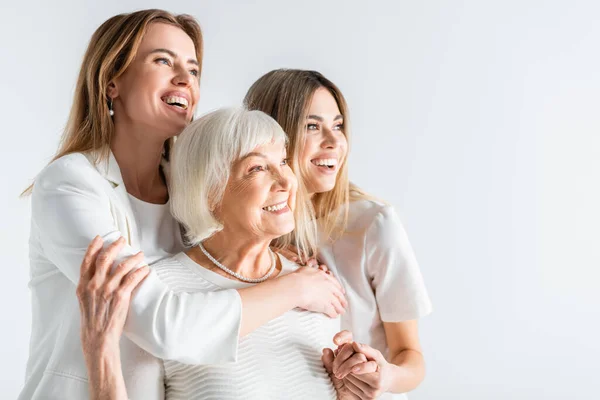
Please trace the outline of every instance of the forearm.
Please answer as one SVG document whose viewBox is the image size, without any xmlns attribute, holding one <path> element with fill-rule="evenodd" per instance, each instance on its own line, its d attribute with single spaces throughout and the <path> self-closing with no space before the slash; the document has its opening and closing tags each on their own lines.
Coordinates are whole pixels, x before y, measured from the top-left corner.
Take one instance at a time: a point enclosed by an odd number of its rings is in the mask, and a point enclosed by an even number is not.
<svg viewBox="0 0 600 400">
<path fill-rule="evenodd" d="M 299 290 L 294 283 L 294 278 L 291 274 L 275 279 L 247 288 L 242 289 L 238 291 L 242 300 L 242 317 L 240 333 L 240 337 L 245 336 L 266 323 L 292 309 L 298 307 L 299 303 Z"/>
<path fill-rule="evenodd" d="M 117 346 L 117 351 L 111 351 L 99 350 L 98 354 L 92 355 L 86 355 L 86 362 L 88 370 L 90 400 L 126 400 L 128 399 L 121 366 L 120 358 L 120 354 Z"/>
<path fill-rule="evenodd" d="M 423 355 L 419 352 L 411 349 L 406 349 L 391 358 L 390 363 L 392 373 L 390 383 L 389 392 L 396 393 L 405 393 L 415 389 L 423 381 L 425 374 L 425 368 Z"/>
</svg>

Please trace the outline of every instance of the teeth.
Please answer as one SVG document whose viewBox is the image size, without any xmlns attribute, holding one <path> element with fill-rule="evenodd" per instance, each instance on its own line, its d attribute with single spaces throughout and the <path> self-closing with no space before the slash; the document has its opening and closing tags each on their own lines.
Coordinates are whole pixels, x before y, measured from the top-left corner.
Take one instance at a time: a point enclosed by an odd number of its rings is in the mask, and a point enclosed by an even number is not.
<svg viewBox="0 0 600 400">
<path fill-rule="evenodd" d="M 320 159 L 312 160 L 312 163 L 318 166 L 333 166 L 337 165 L 338 161 L 339 160 L 335 159 L 331 158 L 332 159 Z"/>
<path fill-rule="evenodd" d="M 264 207 L 263 209 L 267 211 L 272 212 L 280 210 L 286 207 L 287 205 L 287 203 L 286 202 L 282 202 L 282 203 L 275 205 Z"/>
<path fill-rule="evenodd" d="M 163 101 L 171 105 L 181 105 L 183 109 L 187 109 L 188 107 L 188 102 L 186 98 L 177 96 L 168 96 L 163 98 Z"/>
</svg>

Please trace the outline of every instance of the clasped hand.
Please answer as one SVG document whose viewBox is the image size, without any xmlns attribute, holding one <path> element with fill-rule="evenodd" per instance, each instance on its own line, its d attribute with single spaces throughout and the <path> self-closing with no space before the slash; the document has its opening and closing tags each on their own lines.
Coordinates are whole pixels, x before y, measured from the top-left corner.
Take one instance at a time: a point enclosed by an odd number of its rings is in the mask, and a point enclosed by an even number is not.
<svg viewBox="0 0 600 400">
<path fill-rule="evenodd" d="M 334 342 L 338 347 L 334 350 L 327 348 L 323 350 L 322 360 L 338 394 L 338 400 L 359 400 L 375 399 L 389 389 L 390 366 L 381 352 L 365 344 L 361 344 L 353 341 L 352 334 L 348 331 L 343 331 L 334 336 Z"/>
</svg>

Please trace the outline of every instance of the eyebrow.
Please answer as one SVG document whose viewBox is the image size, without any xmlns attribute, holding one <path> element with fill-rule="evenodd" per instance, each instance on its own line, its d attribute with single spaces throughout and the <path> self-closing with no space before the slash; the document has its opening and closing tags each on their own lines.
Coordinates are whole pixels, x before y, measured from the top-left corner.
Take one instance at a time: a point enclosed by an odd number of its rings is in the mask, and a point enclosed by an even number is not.
<svg viewBox="0 0 600 400">
<path fill-rule="evenodd" d="M 320 122 L 322 122 L 325 120 L 321 117 L 316 115 L 309 115 L 308 114 L 307 119 L 314 119 Z M 342 119 L 343 119 L 343 117 L 342 115 L 338 115 L 334 118 L 334 122 L 335 121 Z"/>
<path fill-rule="evenodd" d="M 259 157 L 265 159 L 267 159 L 267 156 L 262 153 L 256 152 L 250 152 L 241 159 L 244 160 L 250 157 Z"/>
<path fill-rule="evenodd" d="M 179 56 L 174 52 L 168 49 L 162 48 L 158 48 L 153 50 L 148 54 L 161 53 L 166 53 L 170 55 L 171 57 L 176 58 Z M 188 59 L 187 62 L 191 64 L 193 64 L 197 66 L 199 65 L 198 61 L 194 59 Z"/>
</svg>

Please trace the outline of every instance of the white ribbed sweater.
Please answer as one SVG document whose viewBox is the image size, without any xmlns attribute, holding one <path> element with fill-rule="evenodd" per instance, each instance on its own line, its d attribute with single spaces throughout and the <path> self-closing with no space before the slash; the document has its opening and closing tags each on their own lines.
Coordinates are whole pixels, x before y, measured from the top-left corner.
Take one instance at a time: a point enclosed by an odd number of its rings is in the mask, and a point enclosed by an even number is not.
<svg viewBox="0 0 600 400">
<path fill-rule="evenodd" d="M 264 325 L 239 341 L 237 362 L 217 365 L 188 365 L 174 361 L 164 360 L 164 381 L 167 400 L 218 399 L 242 399 L 246 400 L 261 399 L 335 399 L 336 393 L 321 361 L 322 348 L 333 347 L 332 338 L 340 329 L 339 319 L 332 320 L 322 315 L 299 310 L 292 310 Z M 228 279 L 198 265 L 183 253 L 159 262 L 153 265 L 160 279 L 176 292 L 216 291 L 231 288 L 243 288 L 251 285 Z M 282 275 L 293 271 L 299 266 L 280 256 L 282 263 Z"/>
</svg>

